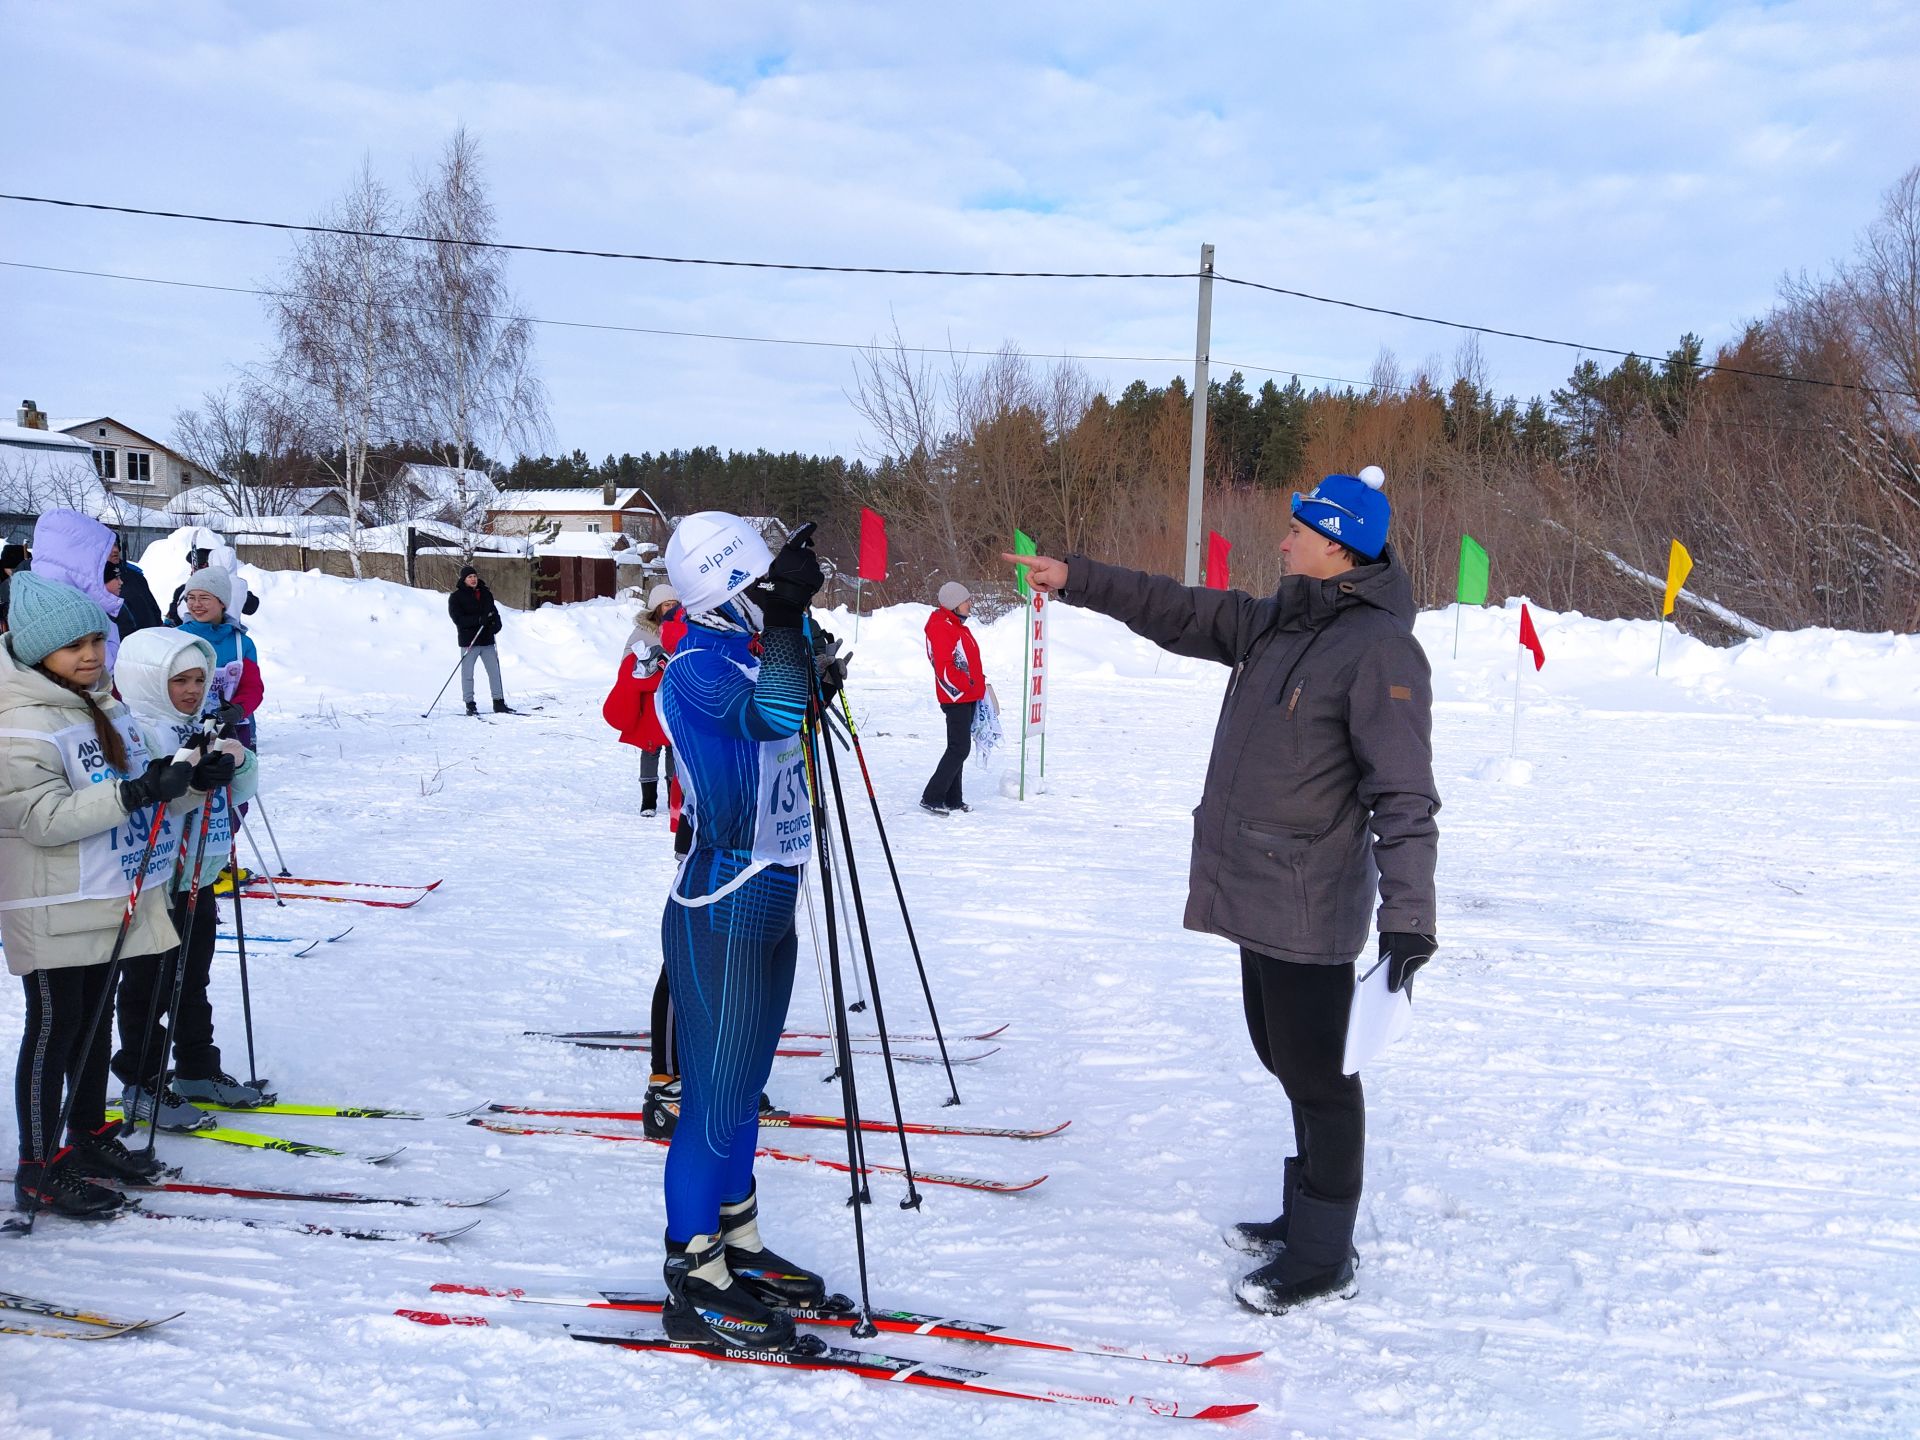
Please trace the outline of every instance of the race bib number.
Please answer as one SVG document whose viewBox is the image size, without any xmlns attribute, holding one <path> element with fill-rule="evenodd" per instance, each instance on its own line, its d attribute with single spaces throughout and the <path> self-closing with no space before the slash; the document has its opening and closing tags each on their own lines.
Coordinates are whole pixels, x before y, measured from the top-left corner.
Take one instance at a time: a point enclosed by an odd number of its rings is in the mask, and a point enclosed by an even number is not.
<svg viewBox="0 0 1920 1440">
<path fill-rule="evenodd" d="M 132 889 L 155 813 L 152 806 L 131 813 L 114 829 L 82 839 L 78 845 L 80 881 L 76 899 L 124 898 Z M 87 785 L 112 783 L 145 772 L 150 758 L 138 730 L 124 714 L 114 720 L 127 752 L 128 770 L 125 775 L 110 765 L 91 724 L 72 726 L 51 736 L 61 755 L 70 786 L 77 792 Z M 163 818 L 159 835 L 146 868 L 146 879 L 165 885 L 179 846 L 179 828 L 175 817 Z"/>
<path fill-rule="evenodd" d="M 810 859 L 813 842 L 811 803 L 808 791 L 804 741 L 799 735 L 761 743 L 758 800 L 752 857 L 755 861 L 786 865 L 802 865 Z"/>
</svg>

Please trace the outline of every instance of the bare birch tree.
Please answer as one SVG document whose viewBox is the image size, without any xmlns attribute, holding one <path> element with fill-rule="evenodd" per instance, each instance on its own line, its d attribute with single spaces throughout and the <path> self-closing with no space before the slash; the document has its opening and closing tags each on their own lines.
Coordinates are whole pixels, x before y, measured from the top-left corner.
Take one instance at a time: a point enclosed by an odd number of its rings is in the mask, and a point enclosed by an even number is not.
<svg viewBox="0 0 1920 1440">
<path fill-rule="evenodd" d="M 421 349 L 414 333 L 413 268 L 405 243 L 387 237 L 398 229 L 398 214 L 391 196 L 363 160 L 361 172 L 344 195 L 318 220 L 329 232 L 303 235 L 268 305 L 279 343 L 271 369 L 283 402 L 310 417 L 321 467 L 345 493 L 348 506 L 348 553 L 355 577 L 362 573 L 360 514 L 370 492 L 370 459 L 375 446 L 407 434 L 410 398 L 420 389 L 413 370 Z"/>
<path fill-rule="evenodd" d="M 211 478 L 213 488 L 233 517 L 274 516 L 290 514 L 302 476 L 302 461 L 312 448 L 302 412 L 281 402 L 269 387 L 250 378 L 205 394 L 199 407 L 178 411 L 174 421 L 174 447 Z"/>
<path fill-rule="evenodd" d="M 483 247 L 495 234 L 495 214 L 487 195 L 479 145 L 463 126 L 450 137 L 434 170 L 418 178 L 412 233 L 434 237 L 435 243 L 415 244 L 411 258 L 411 286 L 418 309 L 414 321 L 419 350 L 411 375 L 415 388 L 412 407 L 424 429 L 420 435 L 459 476 L 458 505 L 463 547 L 469 557 L 492 490 L 468 485 L 468 474 L 478 456 L 538 449 L 549 432 L 544 389 L 532 366 L 532 325 L 506 286 L 505 253 Z"/>
</svg>

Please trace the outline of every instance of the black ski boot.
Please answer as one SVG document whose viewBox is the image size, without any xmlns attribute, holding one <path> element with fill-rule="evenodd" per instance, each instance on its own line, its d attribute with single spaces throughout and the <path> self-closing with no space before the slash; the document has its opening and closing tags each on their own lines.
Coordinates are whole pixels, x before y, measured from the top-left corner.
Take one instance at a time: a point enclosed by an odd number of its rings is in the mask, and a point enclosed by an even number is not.
<svg viewBox="0 0 1920 1440">
<path fill-rule="evenodd" d="M 94 1184 L 66 1162 L 71 1152 L 63 1148 L 47 1162 L 21 1161 L 14 1177 L 15 1206 L 22 1212 L 42 1210 L 77 1219 L 105 1218 L 126 1205 L 126 1198 L 117 1191 Z"/>
<path fill-rule="evenodd" d="M 469 700 L 465 702 L 465 713 L 469 716 L 477 717 L 479 713 L 476 701 Z"/>
<path fill-rule="evenodd" d="M 1239 1222 L 1223 1232 L 1223 1238 L 1230 1247 L 1264 1261 L 1276 1260 L 1285 1248 L 1290 1213 L 1296 1188 L 1300 1181 L 1301 1162 L 1298 1156 L 1285 1159 L 1283 1170 L 1283 1206 L 1281 1214 L 1272 1221 Z"/>
<path fill-rule="evenodd" d="M 520 713 L 512 709 L 503 698 L 495 698 L 493 705 L 493 711 L 497 714 L 516 714 Z"/>
<path fill-rule="evenodd" d="M 109 1122 L 96 1131 L 70 1134 L 67 1165 L 79 1175 L 137 1183 L 144 1183 L 169 1174 L 169 1169 L 155 1155 L 143 1149 L 137 1152 L 129 1150 L 118 1137 L 122 1127 L 120 1122 Z"/>
<path fill-rule="evenodd" d="M 663 1328 L 669 1339 L 727 1349 L 785 1351 L 794 1348 L 798 1340 L 792 1319 L 768 1307 L 748 1286 L 737 1281 L 728 1268 L 725 1245 L 717 1236 L 701 1235 L 682 1246 L 667 1238 L 664 1276 L 669 1297 L 662 1313 Z"/>
<path fill-rule="evenodd" d="M 662 1083 L 650 1083 L 644 1097 L 642 1114 L 644 1135 L 656 1139 L 671 1139 L 677 1124 L 682 1082 L 676 1078 Z"/>
<path fill-rule="evenodd" d="M 719 1222 L 726 1262 L 736 1281 L 767 1305 L 790 1309 L 818 1309 L 830 1305 L 824 1279 L 765 1248 L 757 1230 L 757 1190 L 741 1201 L 721 1206 Z"/>
<path fill-rule="evenodd" d="M 1330 1200 L 1316 1195 L 1301 1184 L 1292 1195 L 1285 1246 L 1278 1258 L 1242 1278 L 1234 1287 L 1235 1296 L 1248 1308 L 1275 1315 L 1309 1301 L 1336 1294 L 1346 1298 L 1355 1293 L 1355 1265 L 1352 1238 L 1360 1199 Z"/>
</svg>

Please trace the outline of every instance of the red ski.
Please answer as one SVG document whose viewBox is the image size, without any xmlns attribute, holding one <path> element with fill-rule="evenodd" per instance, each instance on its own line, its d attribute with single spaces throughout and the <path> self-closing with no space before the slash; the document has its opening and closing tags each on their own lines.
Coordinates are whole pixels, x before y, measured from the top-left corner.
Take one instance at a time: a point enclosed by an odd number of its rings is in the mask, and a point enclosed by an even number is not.
<svg viewBox="0 0 1920 1440">
<path fill-rule="evenodd" d="M 1059 1134 L 1072 1123 L 1066 1120 L 1048 1128 L 1001 1128 L 909 1121 L 903 1126 L 907 1133 L 917 1135 L 1039 1140 Z M 530 1107 L 493 1103 L 485 1108 L 492 1113 L 541 1117 L 641 1123 L 645 1113 L 638 1111 Z M 845 1131 L 846 1123 L 842 1116 L 763 1112 L 760 1121 L 761 1128 L 819 1129 Z M 859 1128 L 864 1133 L 894 1134 L 897 1128 L 890 1120 L 861 1120 Z"/>
<path fill-rule="evenodd" d="M 466 1123 L 499 1134 L 593 1139 L 601 1142 L 646 1144 L 666 1148 L 670 1140 L 642 1135 L 604 1132 L 572 1127 L 543 1127 L 516 1125 L 475 1117 Z M 1046 1175 L 1024 1180 L 1007 1181 L 924 1171 L 917 1168 L 912 1173 L 916 1181 L 923 1184 L 997 1193 L 1018 1193 L 1032 1189 L 1046 1180 Z M 850 1170 L 848 1162 L 807 1154 L 798 1154 L 762 1147 L 755 1151 L 756 1157 L 778 1161 L 808 1164 L 844 1173 Z M 903 1176 L 908 1172 L 896 1166 L 870 1162 L 859 1173 Z"/>
</svg>

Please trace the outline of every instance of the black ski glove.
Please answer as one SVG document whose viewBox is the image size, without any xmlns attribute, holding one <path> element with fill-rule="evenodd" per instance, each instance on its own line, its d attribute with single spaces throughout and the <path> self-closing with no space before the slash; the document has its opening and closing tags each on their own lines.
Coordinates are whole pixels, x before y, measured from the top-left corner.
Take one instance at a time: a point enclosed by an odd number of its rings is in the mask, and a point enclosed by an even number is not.
<svg viewBox="0 0 1920 1440">
<path fill-rule="evenodd" d="M 185 795 L 192 782 L 194 767 L 187 762 L 170 759 L 154 760 L 143 775 L 118 782 L 120 799 L 128 814 L 151 805 L 164 804 Z"/>
<path fill-rule="evenodd" d="M 761 609 L 766 629 L 798 629 L 815 595 L 824 584 L 824 574 L 813 546 L 814 526 L 810 521 L 796 530 L 773 560 L 767 574 L 748 589 L 747 594 Z"/>
<path fill-rule="evenodd" d="M 1388 964 L 1388 989 L 1394 993 L 1406 989 L 1411 999 L 1411 986 L 1415 973 L 1428 962 L 1437 949 L 1436 937 L 1409 932 L 1385 932 L 1380 935 L 1380 958 Z"/>
<path fill-rule="evenodd" d="M 230 734 L 247 718 L 246 712 L 233 701 L 225 701 L 210 715 L 217 728 L 223 735 Z"/>
<path fill-rule="evenodd" d="M 822 706 L 829 708 L 844 686 L 851 655 L 844 651 L 841 640 L 823 629 L 816 629 L 813 638 L 813 662 Z"/>
<path fill-rule="evenodd" d="M 215 750 L 210 752 L 191 769 L 191 788 L 204 792 L 210 792 L 231 784 L 238 766 L 233 756 L 223 750 Z"/>
</svg>

